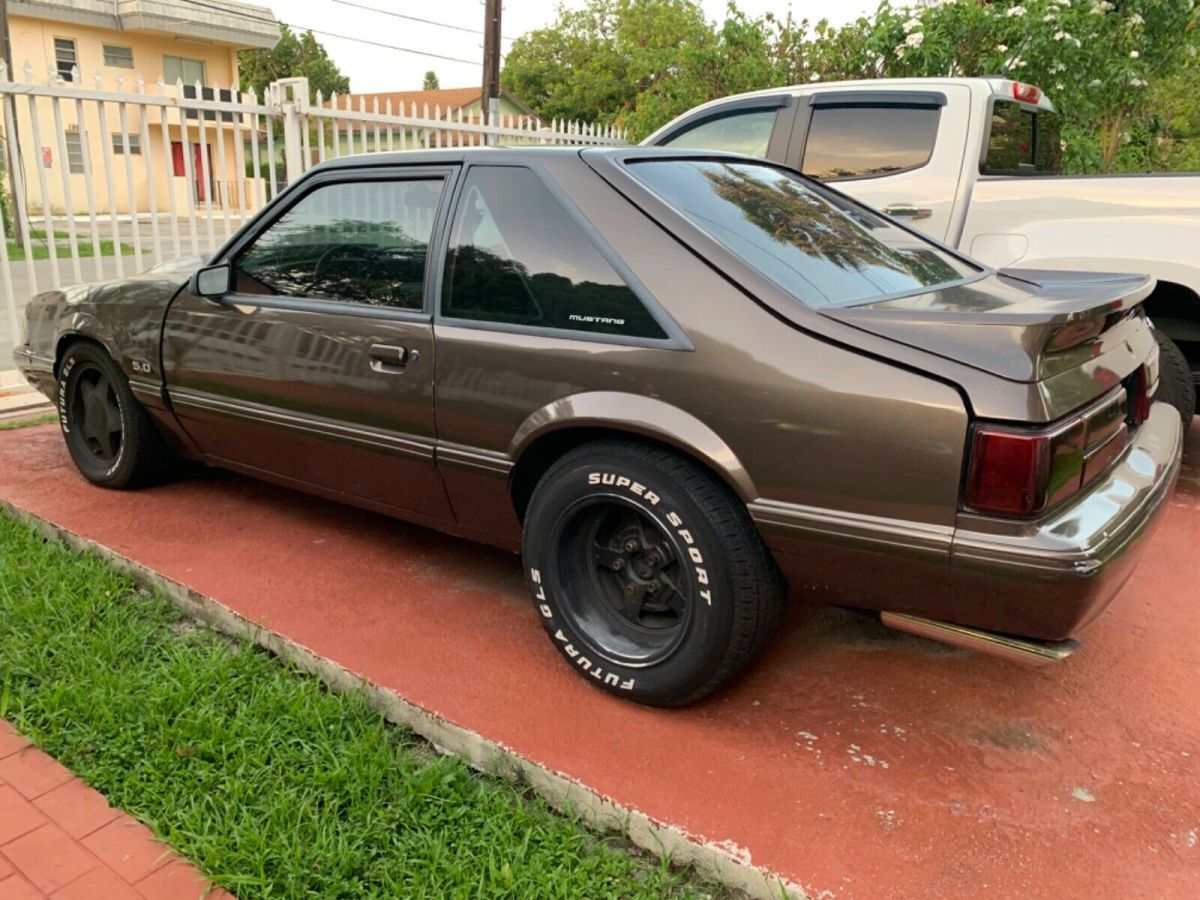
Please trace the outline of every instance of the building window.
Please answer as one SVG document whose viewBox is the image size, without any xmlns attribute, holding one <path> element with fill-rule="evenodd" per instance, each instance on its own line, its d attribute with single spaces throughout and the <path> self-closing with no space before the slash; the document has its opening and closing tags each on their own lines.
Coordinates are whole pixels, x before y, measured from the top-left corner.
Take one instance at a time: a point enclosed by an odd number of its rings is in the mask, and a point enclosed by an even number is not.
<svg viewBox="0 0 1200 900">
<path fill-rule="evenodd" d="M 83 149 L 80 134 L 76 132 L 65 132 L 65 142 L 67 153 L 67 159 L 68 171 L 73 174 L 81 174 L 85 172 Z"/>
<path fill-rule="evenodd" d="M 205 60 L 192 59 L 168 55 L 163 57 L 163 72 L 164 81 L 168 84 L 176 84 L 180 79 L 186 85 L 191 86 L 198 82 L 202 85 L 206 84 Z"/>
<path fill-rule="evenodd" d="M 73 71 L 78 65 L 76 42 L 72 39 L 60 38 L 54 38 L 54 45 L 57 75 L 64 81 L 73 81 Z"/>
<path fill-rule="evenodd" d="M 131 155 L 141 155 L 140 135 L 136 134 L 128 134 L 126 137 Z M 111 135 L 112 141 L 112 152 L 115 154 L 124 154 L 124 144 L 121 133 L 114 133 Z"/>
<path fill-rule="evenodd" d="M 103 44 L 103 57 L 105 66 L 133 69 L 134 67 L 132 49 L 129 47 L 117 45 Z"/>
</svg>

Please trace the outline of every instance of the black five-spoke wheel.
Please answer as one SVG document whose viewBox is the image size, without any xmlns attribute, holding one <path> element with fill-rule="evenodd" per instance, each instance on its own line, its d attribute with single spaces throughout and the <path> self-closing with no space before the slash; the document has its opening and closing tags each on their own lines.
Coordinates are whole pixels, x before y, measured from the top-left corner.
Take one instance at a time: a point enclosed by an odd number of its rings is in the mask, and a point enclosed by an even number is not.
<svg viewBox="0 0 1200 900">
<path fill-rule="evenodd" d="M 87 449 L 102 463 L 108 466 L 115 462 L 120 454 L 123 432 L 123 427 L 120 403 L 113 385 L 102 371 L 96 366 L 86 364 L 77 376 L 75 393 L 71 401 L 71 420 L 77 423 Z"/>
<path fill-rule="evenodd" d="M 679 563 L 684 551 L 657 520 L 621 499 L 585 500 L 566 511 L 560 519 L 555 542 L 559 549 L 556 569 L 565 582 L 564 610 L 583 638 L 601 657 L 627 665 L 644 666 L 662 659 L 674 649 L 685 630 L 693 592 L 688 574 Z"/>
</svg>

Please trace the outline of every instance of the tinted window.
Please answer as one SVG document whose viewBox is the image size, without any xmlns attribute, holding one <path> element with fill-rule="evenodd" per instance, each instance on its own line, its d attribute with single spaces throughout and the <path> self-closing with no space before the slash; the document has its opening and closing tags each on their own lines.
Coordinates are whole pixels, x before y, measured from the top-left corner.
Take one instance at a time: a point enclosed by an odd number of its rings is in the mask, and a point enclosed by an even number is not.
<svg viewBox="0 0 1200 900">
<path fill-rule="evenodd" d="M 531 170 L 515 167 L 473 167 L 468 174 L 452 231 L 444 290 L 444 314 L 458 318 L 628 336 L 662 338 L 665 333 L 579 225 Z"/>
<path fill-rule="evenodd" d="M 1061 166 L 1061 124 L 1058 114 L 1044 110 L 1033 110 L 1012 102 L 997 102 L 993 108 L 986 155 L 982 169 L 987 173 L 1020 174 L 1058 174 Z"/>
<path fill-rule="evenodd" d="M 323 186 L 306 195 L 265 231 L 237 260 L 237 288 L 238 292 L 335 300 L 406 309 L 422 309 L 424 273 L 430 237 L 442 185 L 441 179 L 350 182 Z"/>
<path fill-rule="evenodd" d="M 940 109 L 892 106 L 865 107 L 859 106 L 832 106 L 813 108 L 801 171 L 806 174 L 821 179 L 875 177 L 922 166 L 928 162 L 936 138 Z"/>
<path fill-rule="evenodd" d="M 919 291 L 963 279 L 977 271 L 968 264 L 847 199 L 822 190 L 787 171 L 755 163 L 688 160 L 638 162 L 630 167 L 635 175 L 701 229 L 805 303 L 813 307 L 843 306 L 872 301 L 882 296 Z"/>
<path fill-rule="evenodd" d="M 738 112 L 706 121 L 670 138 L 663 144 L 683 149 L 707 149 L 741 153 L 758 157 L 766 157 L 771 134 L 777 115 L 777 109 Z"/>
</svg>

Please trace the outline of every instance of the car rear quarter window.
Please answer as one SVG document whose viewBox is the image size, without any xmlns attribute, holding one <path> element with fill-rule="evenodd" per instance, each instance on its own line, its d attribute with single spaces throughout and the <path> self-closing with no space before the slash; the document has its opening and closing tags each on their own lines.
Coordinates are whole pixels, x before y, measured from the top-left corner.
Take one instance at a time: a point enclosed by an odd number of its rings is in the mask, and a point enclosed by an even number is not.
<svg viewBox="0 0 1200 900">
<path fill-rule="evenodd" d="M 683 160 L 642 160 L 629 166 L 634 175 L 696 226 L 807 305 L 815 308 L 865 303 L 884 297 L 920 292 L 975 275 L 979 271 L 963 260 L 844 197 L 774 166 L 730 160 L 687 159 Z"/>
<path fill-rule="evenodd" d="M 733 112 L 708 119 L 670 137 L 663 145 L 683 149 L 707 149 L 728 152 L 735 152 L 762 158 L 766 157 L 771 136 L 778 113 L 777 108 Z"/>
<path fill-rule="evenodd" d="M 421 310 L 428 247 L 443 183 L 441 178 L 392 180 L 358 180 L 322 185 L 309 192 L 255 238 L 236 260 L 236 290 L 240 293 L 329 300 L 408 310 Z"/>
<path fill-rule="evenodd" d="M 666 338 L 665 332 L 575 219 L 571 216 L 534 172 L 524 167 L 475 166 L 468 172 L 453 224 L 444 280 L 442 314 L 466 320 L 644 338 Z"/>
<path fill-rule="evenodd" d="M 986 149 L 981 171 L 986 174 L 1027 175 L 1059 174 L 1061 167 L 1062 144 L 1061 139 L 1061 122 L 1058 114 L 1052 111 L 1027 107 L 1015 102 L 997 102 L 993 105 Z"/>
<path fill-rule="evenodd" d="M 922 167 L 929 161 L 935 143 L 941 108 L 894 105 L 832 105 L 813 108 L 801 168 L 805 175 L 825 180 L 878 177 Z"/>
</svg>

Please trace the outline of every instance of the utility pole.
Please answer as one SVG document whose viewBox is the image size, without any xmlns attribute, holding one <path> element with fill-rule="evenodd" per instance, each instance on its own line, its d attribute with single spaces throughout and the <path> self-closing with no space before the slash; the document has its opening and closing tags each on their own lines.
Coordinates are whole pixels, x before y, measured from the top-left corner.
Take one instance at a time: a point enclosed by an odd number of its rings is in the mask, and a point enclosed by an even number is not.
<svg viewBox="0 0 1200 900">
<path fill-rule="evenodd" d="M 13 133 L 4 149 L 4 156 L 12 205 L 12 217 L 13 233 L 9 238 L 20 243 L 23 238 L 25 224 L 21 221 L 18 211 L 20 207 L 16 192 L 16 183 L 15 167 L 20 163 L 9 150 L 18 144 L 16 109 L 14 104 L 12 121 Z M 0 0 L 0 56 L 7 67 L 7 78 L 11 82 L 16 81 L 16 73 L 13 64 L 9 31 L 7 0 Z"/>
<path fill-rule="evenodd" d="M 500 89 L 499 78 L 501 35 L 501 0 L 486 0 L 485 11 L 483 74 L 483 90 L 481 100 L 484 124 L 499 122 L 499 103 Z"/>
</svg>

